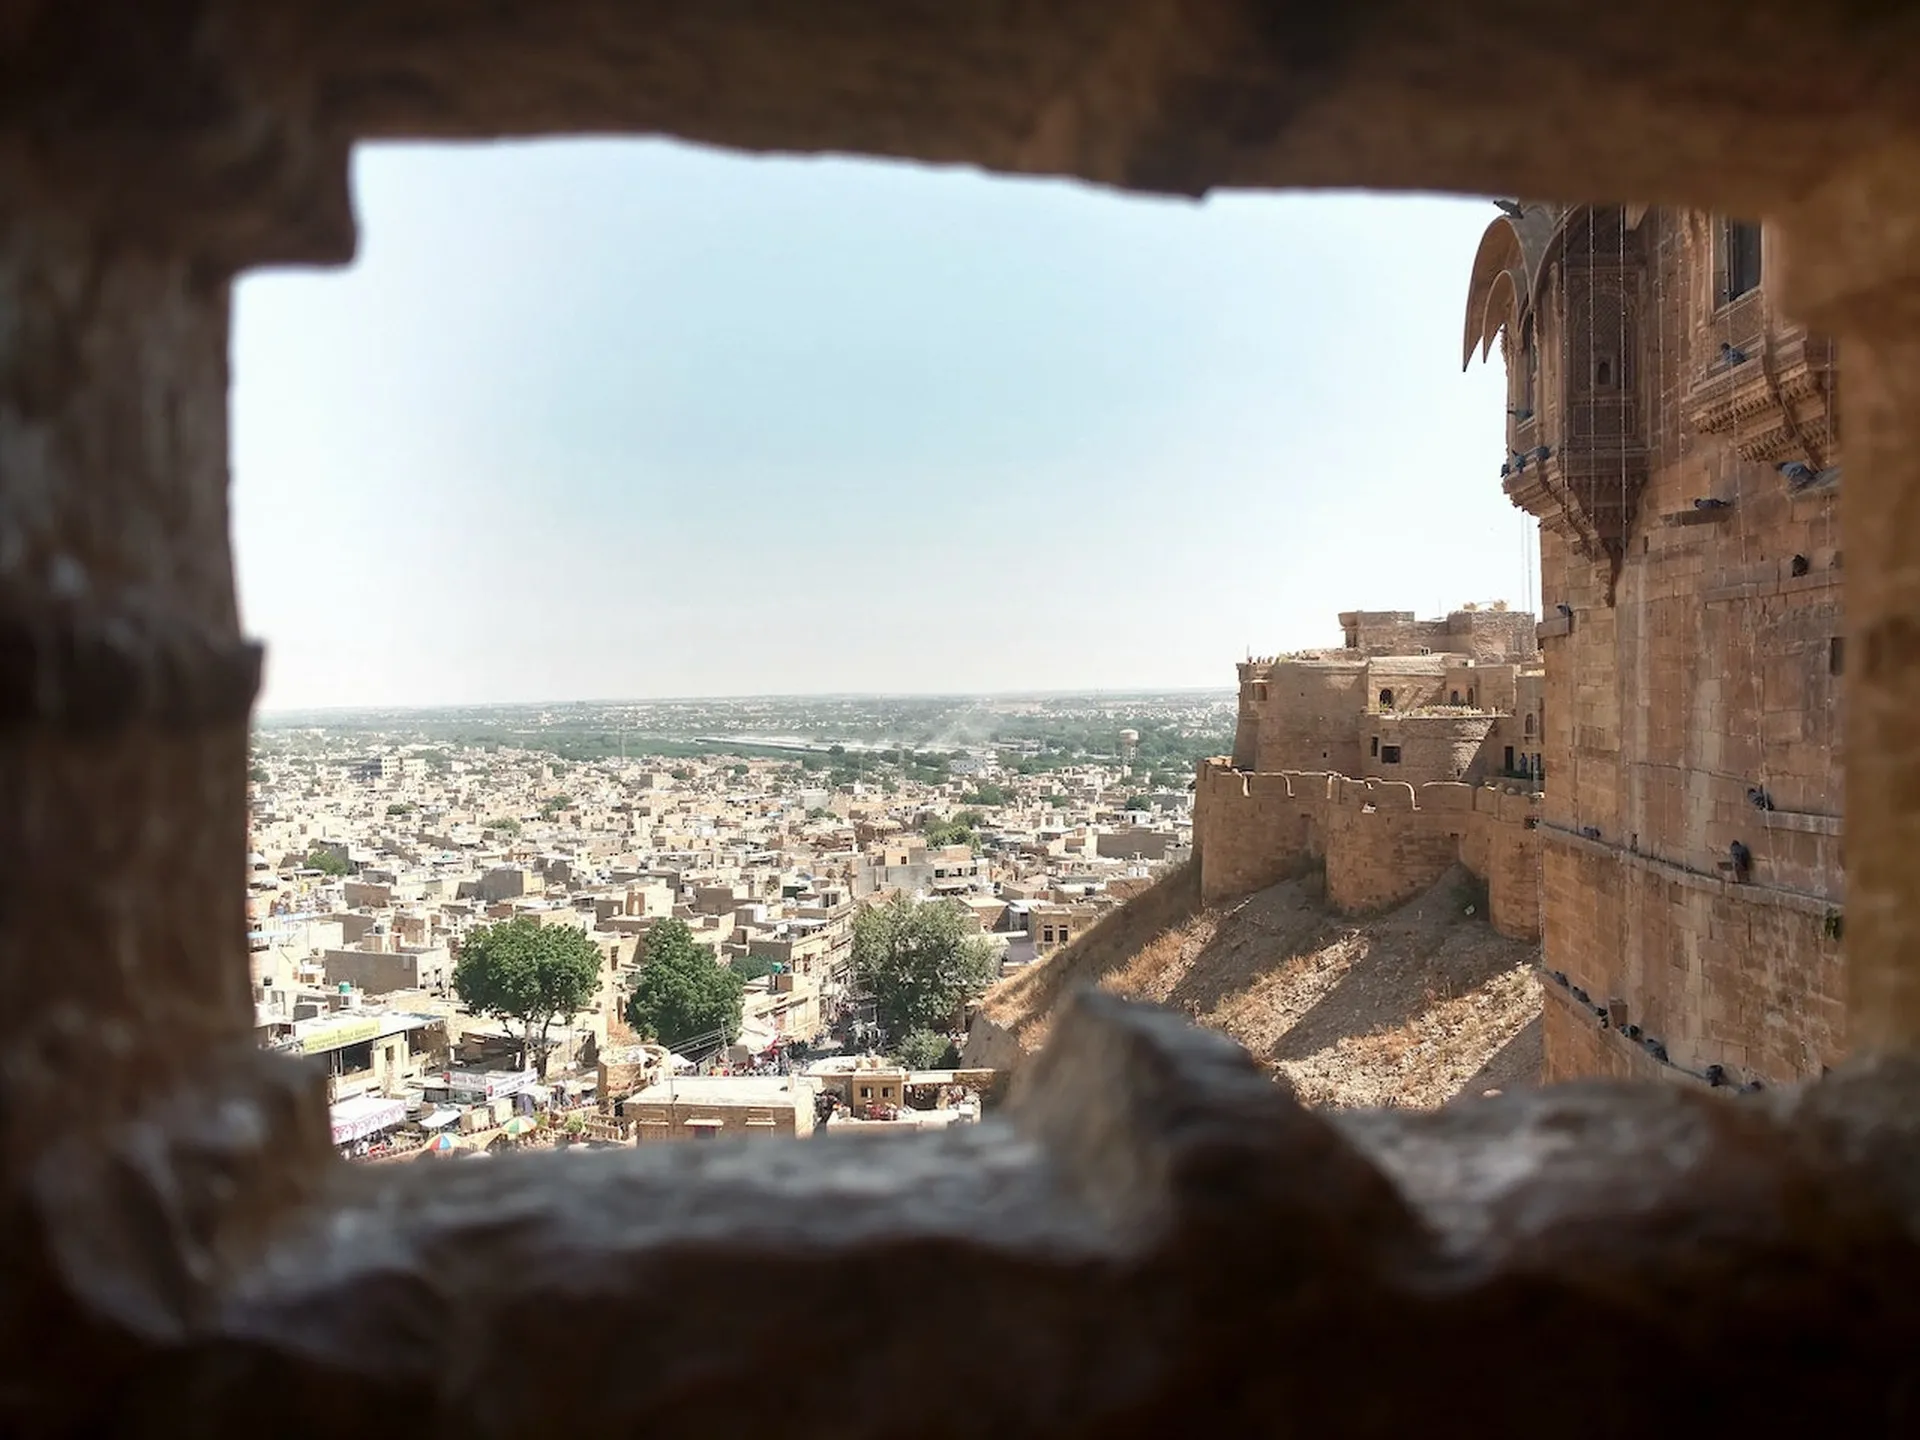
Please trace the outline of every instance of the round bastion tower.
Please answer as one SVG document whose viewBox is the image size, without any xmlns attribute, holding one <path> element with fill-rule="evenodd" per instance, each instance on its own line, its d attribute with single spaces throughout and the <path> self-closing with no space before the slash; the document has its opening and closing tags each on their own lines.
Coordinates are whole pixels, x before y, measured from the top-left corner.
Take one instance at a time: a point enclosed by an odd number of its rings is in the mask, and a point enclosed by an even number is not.
<svg viewBox="0 0 1920 1440">
<path fill-rule="evenodd" d="M 1271 675 L 1273 664 L 1271 659 L 1250 659 L 1238 665 L 1239 687 L 1239 700 L 1232 759 L 1235 769 L 1254 770 L 1258 768 L 1260 735 L 1264 713 L 1269 702 Z"/>
</svg>

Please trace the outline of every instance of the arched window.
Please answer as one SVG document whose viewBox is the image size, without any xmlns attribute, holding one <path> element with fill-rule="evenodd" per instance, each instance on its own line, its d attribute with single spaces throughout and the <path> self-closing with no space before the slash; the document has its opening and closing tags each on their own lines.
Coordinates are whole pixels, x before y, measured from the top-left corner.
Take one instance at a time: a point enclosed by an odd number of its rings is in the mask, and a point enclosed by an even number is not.
<svg viewBox="0 0 1920 1440">
<path fill-rule="evenodd" d="M 1382 688 L 1379 693 L 1379 706 L 1384 709 L 1392 709 L 1394 702 L 1394 692 L 1389 688 Z"/>
<path fill-rule="evenodd" d="M 1524 735 L 1530 739 L 1535 733 L 1535 720 L 1533 715 L 1530 711 L 1524 718 Z"/>
<path fill-rule="evenodd" d="M 1453 690 L 1450 694 L 1450 704 L 1457 706 L 1461 704 L 1461 693 L 1457 690 Z"/>
</svg>

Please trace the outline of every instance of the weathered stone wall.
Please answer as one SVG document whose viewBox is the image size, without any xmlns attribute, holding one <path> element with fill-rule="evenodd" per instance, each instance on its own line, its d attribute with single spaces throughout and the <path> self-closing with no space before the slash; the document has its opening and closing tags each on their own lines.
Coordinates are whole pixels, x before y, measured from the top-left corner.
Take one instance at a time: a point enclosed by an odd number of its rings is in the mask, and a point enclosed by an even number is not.
<svg viewBox="0 0 1920 1440">
<path fill-rule="evenodd" d="M 1203 903 L 1218 903 L 1275 883 L 1312 858 L 1325 861 L 1328 899 L 1336 908 L 1354 911 L 1376 910 L 1416 895 L 1458 861 L 1488 884 L 1490 921 L 1501 933 L 1528 940 L 1539 937 L 1538 800 L 1531 795 L 1449 782 L 1415 787 L 1401 782 L 1358 780 L 1318 773 L 1252 774 L 1233 770 L 1224 760 L 1203 761 L 1197 777 L 1194 834 Z"/>
<path fill-rule="evenodd" d="M 1206 760 L 1198 769 L 1194 809 L 1194 847 L 1200 869 L 1200 893 L 1204 904 L 1244 895 L 1282 880 L 1319 850 L 1329 777 L 1324 774 L 1280 774 L 1239 772 L 1222 760 Z"/>
<path fill-rule="evenodd" d="M 1541 938 L 1541 880 L 1538 795 L 1523 791 L 1481 787 L 1473 790 L 1473 808 L 1461 846 L 1460 862 L 1488 885 L 1488 922 L 1502 935 L 1535 942 Z"/>
<path fill-rule="evenodd" d="M 1367 741 L 1360 776 L 1417 785 L 1438 782 L 1475 781 L 1486 768 L 1482 748 L 1496 721 L 1492 714 L 1376 714 L 1366 718 Z"/>
<path fill-rule="evenodd" d="M 1833 930 L 1840 912 L 1796 893 L 1699 872 L 1544 826 L 1540 832 L 1544 897 L 1544 968 L 1564 973 L 1597 1004 L 1624 999 L 1628 1021 L 1664 1046 L 1673 1063 L 1697 1074 L 1718 1063 L 1734 1078 L 1776 1082 L 1817 1076 L 1845 1053 L 1848 1033 L 1843 949 Z M 1553 1065 L 1575 1074 L 1565 1059 Z"/>
<path fill-rule="evenodd" d="M 1546 688 L 1542 710 L 1547 824 L 1580 844 L 1549 864 L 1545 963 L 1585 989 L 1623 995 L 1691 1068 L 1717 1064 L 1776 1081 L 1817 1072 L 1844 1044 L 1839 945 L 1823 939 L 1826 911 L 1842 905 L 1841 586 L 1837 485 L 1790 489 L 1777 464 L 1839 465 L 1828 421 L 1831 347 L 1778 318 L 1766 283 L 1729 304 L 1720 301 L 1719 222 L 1699 214 L 1654 210 L 1622 246 L 1638 299 L 1628 313 L 1629 409 L 1590 412 L 1624 425 L 1645 448 L 1645 476 L 1617 562 L 1580 534 L 1581 518 L 1552 487 L 1535 488 L 1522 502 L 1540 518 Z M 1582 335 L 1578 292 L 1550 276 L 1537 310 L 1543 414 L 1511 437 L 1579 446 L 1593 354 L 1618 349 L 1618 337 Z M 1736 842 L 1750 858 L 1749 885 L 1727 885 Z M 1648 865 L 1710 885 L 1648 883 Z M 1617 498 L 1604 485 L 1589 493 L 1597 505 Z"/>
<path fill-rule="evenodd" d="M 1471 797 L 1465 785 L 1423 786 L 1425 805 L 1417 806 L 1412 785 L 1385 781 L 1341 781 L 1330 806 L 1326 828 L 1327 899 L 1337 909 L 1356 913 L 1378 910 L 1413 897 L 1439 879 L 1458 859 Z"/>
<path fill-rule="evenodd" d="M 1603 1025 L 1589 1007 L 1577 1004 L 1566 987 L 1550 981 L 1542 986 L 1543 1084 L 1598 1078 L 1615 1080 L 1689 1083 L 1692 1077 L 1659 1062 L 1646 1047 Z"/>
<path fill-rule="evenodd" d="M 1273 664 L 1264 702 L 1258 702 L 1258 739 L 1251 768 L 1263 772 L 1322 771 L 1343 774 L 1359 774 L 1363 752 L 1360 735 L 1371 701 L 1366 664 L 1357 661 L 1283 661 Z"/>
</svg>

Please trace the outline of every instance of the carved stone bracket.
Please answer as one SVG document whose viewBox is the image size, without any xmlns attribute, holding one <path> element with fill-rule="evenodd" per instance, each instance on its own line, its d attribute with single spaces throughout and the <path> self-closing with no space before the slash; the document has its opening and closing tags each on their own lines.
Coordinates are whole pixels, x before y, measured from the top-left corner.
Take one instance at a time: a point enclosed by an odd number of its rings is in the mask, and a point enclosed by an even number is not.
<svg viewBox="0 0 1920 1440">
<path fill-rule="evenodd" d="M 1710 371 L 1689 387 L 1684 404 L 1689 421 L 1701 432 L 1732 435 L 1737 452 L 1748 461 L 1769 462 L 1805 457 L 1818 470 L 1834 450 L 1834 428 L 1830 402 L 1834 387 L 1834 358 L 1831 344 L 1800 335 L 1778 348 L 1769 340 L 1748 361 Z"/>
</svg>

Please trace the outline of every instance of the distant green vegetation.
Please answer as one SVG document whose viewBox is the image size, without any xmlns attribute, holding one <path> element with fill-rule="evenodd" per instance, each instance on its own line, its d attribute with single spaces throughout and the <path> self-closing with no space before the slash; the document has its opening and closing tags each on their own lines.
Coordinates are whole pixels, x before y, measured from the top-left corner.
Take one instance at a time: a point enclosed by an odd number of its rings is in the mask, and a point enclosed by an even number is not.
<svg viewBox="0 0 1920 1440">
<path fill-rule="evenodd" d="M 521 834 L 522 828 L 520 821 L 511 817 L 497 817 L 486 822 L 484 828 L 496 831 L 515 838 Z"/>
<path fill-rule="evenodd" d="M 317 870 L 331 877 L 338 878 L 348 874 L 351 868 L 349 863 L 337 848 L 329 846 L 315 846 L 306 854 L 304 867 Z"/>
<path fill-rule="evenodd" d="M 978 834 L 970 827 L 954 822 L 933 821 L 924 826 L 923 835 L 927 845 L 933 847 L 964 844 L 977 851 L 979 847 Z"/>
</svg>

